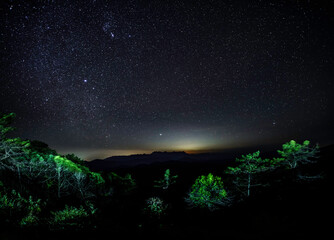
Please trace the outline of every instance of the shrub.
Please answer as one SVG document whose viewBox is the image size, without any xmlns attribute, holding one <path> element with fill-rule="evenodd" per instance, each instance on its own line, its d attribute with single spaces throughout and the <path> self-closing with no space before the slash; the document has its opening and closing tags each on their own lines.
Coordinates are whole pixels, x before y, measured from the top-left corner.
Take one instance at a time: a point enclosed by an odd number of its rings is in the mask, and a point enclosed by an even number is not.
<svg viewBox="0 0 334 240">
<path fill-rule="evenodd" d="M 50 212 L 53 216 L 50 222 L 51 226 L 55 229 L 64 229 L 73 227 L 79 229 L 85 226 L 87 222 L 87 218 L 94 214 L 96 210 L 95 208 L 90 205 L 88 210 L 86 210 L 83 206 L 77 207 L 65 205 L 65 209 L 54 212 Z"/>
<path fill-rule="evenodd" d="M 164 202 L 161 198 L 157 197 L 152 197 L 146 200 L 146 205 L 147 205 L 145 209 L 143 210 L 148 214 L 152 216 L 159 217 L 160 217 L 165 214 L 167 209 L 168 205 L 164 203 Z"/>
<path fill-rule="evenodd" d="M 41 211 L 41 199 L 34 200 L 30 195 L 28 199 L 21 196 L 22 195 L 15 190 L 13 190 L 9 193 L 0 193 L 0 207 L 1 215 L 4 220 L 13 224 L 18 224 L 21 226 L 29 226 L 38 224 L 38 219 L 39 221 L 38 215 Z"/>
</svg>

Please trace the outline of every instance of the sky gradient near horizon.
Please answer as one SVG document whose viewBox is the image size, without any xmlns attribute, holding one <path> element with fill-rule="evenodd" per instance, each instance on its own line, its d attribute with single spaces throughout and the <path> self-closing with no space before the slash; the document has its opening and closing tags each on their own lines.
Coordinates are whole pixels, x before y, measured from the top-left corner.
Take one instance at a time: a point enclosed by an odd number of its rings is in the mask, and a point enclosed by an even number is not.
<svg viewBox="0 0 334 240">
<path fill-rule="evenodd" d="M 212 0 L 187 1 L 151 0 L 108 1 L 104 0 L 80 1 L 27 1 L 5 0 L 0 3 L 1 26 L 0 33 L 1 68 L 0 73 L 0 113 L 13 112 L 17 114 L 15 135 L 25 138 L 41 140 L 61 153 L 74 153 L 85 159 L 102 158 L 113 155 L 124 155 L 138 153 L 149 153 L 156 150 L 198 152 L 278 144 L 294 139 L 298 141 L 309 139 L 311 143 L 332 144 L 334 133 L 334 80 L 334 23 L 333 5 L 326 1 L 314 1 L 270 0 L 266 1 Z"/>
</svg>

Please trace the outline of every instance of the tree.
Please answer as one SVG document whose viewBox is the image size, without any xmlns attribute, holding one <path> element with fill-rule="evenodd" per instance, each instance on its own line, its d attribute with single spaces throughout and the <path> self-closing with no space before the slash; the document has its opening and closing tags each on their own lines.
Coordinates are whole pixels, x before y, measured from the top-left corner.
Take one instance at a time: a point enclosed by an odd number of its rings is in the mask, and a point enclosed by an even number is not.
<svg viewBox="0 0 334 240">
<path fill-rule="evenodd" d="M 161 188 L 165 190 L 169 188 L 170 186 L 176 182 L 175 180 L 178 176 L 176 175 L 172 176 L 169 169 L 166 169 L 164 176 L 161 180 L 159 180 L 155 181 L 156 185 L 154 185 L 154 187 Z"/>
<path fill-rule="evenodd" d="M 313 147 L 310 146 L 310 141 L 306 140 L 301 144 L 300 144 L 293 140 L 282 145 L 282 150 L 277 151 L 280 156 L 281 154 L 282 160 L 282 164 L 286 165 L 291 169 L 295 169 L 298 165 L 302 164 L 313 163 L 312 159 L 316 158 L 318 153 L 319 153 L 319 146 L 317 145 Z"/>
<path fill-rule="evenodd" d="M 92 172 L 86 167 L 82 165 L 77 164 L 72 161 L 60 156 L 56 156 L 50 155 L 55 163 L 55 177 L 57 181 L 58 187 L 57 194 L 59 198 L 64 194 L 68 194 L 74 191 L 70 189 L 79 191 L 81 197 L 84 199 L 89 196 L 92 196 L 91 189 L 93 187 L 91 183 L 93 182 L 98 185 L 104 183 L 104 180 L 99 173 Z"/>
<path fill-rule="evenodd" d="M 53 160 L 53 155 L 45 155 L 35 151 L 29 150 L 27 150 L 25 158 L 27 159 L 24 166 L 22 170 L 22 172 L 26 177 L 28 180 L 32 180 L 35 182 L 43 183 L 51 181 L 55 178 L 54 167 L 55 169 L 55 164 Z"/>
<path fill-rule="evenodd" d="M 266 171 L 270 169 L 272 169 L 282 160 L 278 158 L 274 158 L 273 160 L 267 159 L 262 159 L 260 156 L 260 151 L 255 152 L 250 154 L 244 155 L 239 159 L 237 157 L 236 162 L 240 164 L 236 167 L 228 167 L 226 173 L 239 175 L 238 176 L 237 181 L 235 182 L 237 186 L 241 186 L 242 187 L 246 186 L 246 194 L 248 198 L 250 195 L 250 191 L 252 186 L 258 186 L 257 184 L 253 184 L 253 179 L 255 174 Z"/>
<path fill-rule="evenodd" d="M 86 174 L 82 172 L 74 172 L 73 177 L 73 185 L 72 185 L 75 191 L 79 193 L 79 195 L 82 200 L 86 200 L 87 199 L 95 196 L 92 190 L 93 190 L 95 185 L 96 185 L 96 182 L 91 179 L 88 174 Z"/>
<path fill-rule="evenodd" d="M 7 169 L 13 171 L 17 171 L 19 177 L 20 179 L 21 173 L 21 167 L 23 166 L 24 162 L 25 151 L 26 149 L 29 145 L 29 141 L 24 141 L 19 138 L 15 138 L 13 139 L 2 139 L 0 142 L 0 169 Z"/>
<path fill-rule="evenodd" d="M 6 134 L 14 129 L 10 125 L 15 117 L 14 112 L 9 114 L 4 114 L 0 116 L 0 171 L 5 169 L 17 172 L 20 183 L 21 183 L 21 169 L 25 163 L 24 158 L 25 152 L 30 143 L 29 141 L 24 141 L 19 138 L 6 138 Z"/>
<path fill-rule="evenodd" d="M 117 194 L 126 195 L 130 193 L 135 189 L 137 185 L 135 179 L 132 178 L 131 174 L 128 173 L 123 177 L 113 172 L 111 172 L 107 174 L 106 179 L 108 180 L 108 184 L 107 184 L 109 187 L 108 192 L 110 193 L 112 192 Z"/>
<path fill-rule="evenodd" d="M 229 198 L 228 200 L 226 189 L 225 191 L 223 182 L 220 177 L 214 175 L 210 173 L 206 176 L 202 175 L 196 179 L 194 184 L 193 184 L 186 200 L 190 206 L 205 208 L 207 208 L 210 210 L 215 210 L 219 206 L 225 205 L 229 203 Z"/>
</svg>

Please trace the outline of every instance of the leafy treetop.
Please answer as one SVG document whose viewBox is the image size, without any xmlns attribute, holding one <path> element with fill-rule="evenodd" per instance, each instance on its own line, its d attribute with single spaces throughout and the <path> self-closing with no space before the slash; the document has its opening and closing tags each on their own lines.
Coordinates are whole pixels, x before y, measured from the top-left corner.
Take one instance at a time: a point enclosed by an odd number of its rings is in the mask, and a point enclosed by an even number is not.
<svg viewBox="0 0 334 240">
<path fill-rule="evenodd" d="M 286 165 L 291 169 L 295 168 L 300 164 L 312 163 L 312 158 L 316 158 L 319 151 L 319 147 L 317 144 L 314 148 L 310 146 L 310 141 L 306 140 L 301 144 L 297 143 L 294 139 L 282 145 L 282 150 L 277 151 L 279 155 L 281 155 L 282 159 L 282 163 Z"/>
<path fill-rule="evenodd" d="M 221 177 L 215 176 L 210 173 L 206 176 L 202 175 L 203 176 L 198 177 L 192 187 L 187 200 L 190 204 L 197 207 L 206 208 L 213 210 L 217 208 L 217 205 L 224 205 L 224 201 L 227 197 L 227 193 L 224 187 L 223 180 L 222 182 Z"/>
</svg>

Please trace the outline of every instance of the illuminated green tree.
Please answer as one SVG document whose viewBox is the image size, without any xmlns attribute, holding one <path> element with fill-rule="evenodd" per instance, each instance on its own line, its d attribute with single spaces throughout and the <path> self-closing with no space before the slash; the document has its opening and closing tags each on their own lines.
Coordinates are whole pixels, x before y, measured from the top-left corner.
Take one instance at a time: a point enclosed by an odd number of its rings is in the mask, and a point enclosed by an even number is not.
<svg viewBox="0 0 334 240">
<path fill-rule="evenodd" d="M 176 180 L 175 180 L 178 176 L 176 175 L 172 176 L 169 169 L 166 169 L 164 176 L 162 179 L 155 181 L 155 183 L 154 187 L 161 188 L 165 190 L 169 188 L 170 186 L 176 182 Z"/>
<path fill-rule="evenodd" d="M 191 206 L 204 208 L 208 208 L 210 210 L 215 210 L 218 206 L 222 206 L 228 204 L 229 200 L 227 196 L 227 192 L 224 188 L 223 182 L 220 177 L 214 175 L 210 173 L 206 176 L 203 175 L 197 178 L 194 184 L 193 184 L 189 193 L 185 200 Z"/>
<path fill-rule="evenodd" d="M 262 185 L 260 184 L 253 184 L 254 176 L 259 173 L 272 169 L 282 160 L 278 158 L 274 158 L 273 160 L 267 159 L 262 159 L 260 156 L 260 151 L 258 151 L 250 154 L 244 155 L 243 154 L 241 158 L 237 158 L 236 161 L 239 165 L 235 167 L 228 167 L 226 173 L 237 175 L 237 180 L 236 178 L 235 184 L 239 187 L 246 187 L 246 194 L 249 198 L 252 187 Z"/>
<path fill-rule="evenodd" d="M 310 141 L 306 140 L 301 144 L 300 144 L 293 140 L 282 145 L 282 150 L 277 151 L 280 156 L 281 154 L 282 160 L 282 164 L 286 165 L 287 166 L 291 169 L 295 169 L 298 165 L 302 164 L 313 163 L 312 159 L 316 158 L 318 153 L 319 153 L 319 149 L 318 145 L 317 145 L 313 147 L 310 146 Z"/>
<path fill-rule="evenodd" d="M 25 176 L 28 181 L 43 183 L 51 181 L 54 179 L 54 162 L 48 157 L 47 156 L 34 151 L 28 150 L 25 157 L 26 159 L 24 166 L 22 170 L 23 175 Z"/>
<path fill-rule="evenodd" d="M 14 129 L 10 125 L 15 117 L 14 112 L 9 114 L 4 114 L 0 115 L 0 170 L 8 170 L 16 172 L 18 177 L 21 184 L 22 167 L 23 168 L 25 164 L 25 160 L 24 158 L 26 149 L 30 145 L 29 141 L 24 141 L 19 138 L 6 138 L 6 134 Z"/>
<path fill-rule="evenodd" d="M 21 181 L 22 170 L 26 164 L 26 160 L 24 156 L 26 155 L 25 149 L 29 146 L 29 141 L 23 141 L 19 138 L 15 138 L 13 139 L 7 139 L 0 141 L 0 170 L 6 169 L 9 170 L 16 172 L 20 181 Z"/>
<path fill-rule="evenodd" d="M 58 156 L 49 155 L 55 163 L 55 169 L 54 167 L 55 174 L 55 178 L 57 182 L 58 187 L 57 188 L 57 194 L 59 198 L 63 195 L 67 195 L 71 193 L 71 190 L 78 191 L 83 199 L 91 195 L 90 189 L 93 187 L 93 183 L 98 185 L 99 184 L 103 184 L 104 180 L 100 174 L 92 172 L 86 167 L 82 165 L 77 164 L 72 161 L 66 158 L 56 155 Z"/>
</svg>

